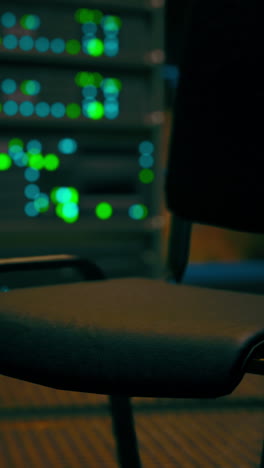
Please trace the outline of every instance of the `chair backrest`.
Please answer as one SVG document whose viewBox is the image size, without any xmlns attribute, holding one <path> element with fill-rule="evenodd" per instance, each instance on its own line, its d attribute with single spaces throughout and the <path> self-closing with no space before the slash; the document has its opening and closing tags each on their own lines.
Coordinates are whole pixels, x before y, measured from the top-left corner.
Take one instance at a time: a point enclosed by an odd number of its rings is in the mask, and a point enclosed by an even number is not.
<svg viewBox="0 0 264 468">
<path fill-rule="evenodd" d="M 249 232 L 264 232 L 263 211 L 264 189 L 262 163 L 264 155 L 264 136 L 263 121 L 264 99 L 264 69 L 263 65 L 264 51 L 263 4 L 258 0 L 195 0 L 190 11 L 190 16 L 185 34 L 183 59 L 180 68 L 181 75 L 174 107 L 174 119 L 169 156 L 166 190 L 168 207 L 174 214 L 186 220 Z"/>
</svg>

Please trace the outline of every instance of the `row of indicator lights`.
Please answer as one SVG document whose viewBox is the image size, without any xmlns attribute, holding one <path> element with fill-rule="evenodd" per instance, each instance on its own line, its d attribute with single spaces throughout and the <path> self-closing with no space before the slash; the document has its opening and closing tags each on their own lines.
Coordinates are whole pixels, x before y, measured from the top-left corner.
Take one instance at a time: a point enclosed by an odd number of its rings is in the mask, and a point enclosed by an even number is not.
<svg viewBox="0 0 264 468">
<path fill-rule="evenodd" d="M 65 52 L 71 55 L 78 55 L 81 51 L 91 56 L 98 57 L 104 54 L 110 57 L 117 55 L 119 51 L 119 42 L 114 38 L 106 38 L 104 41 L 97 38 L 93 38 L 89 40 L 85 40 L 81 43 L 78 39 L 70 39 L 66 41 L 60 38 L 55 38 L 51 40 L 45 37 L 39 37 L 35 39 L 28 35 L 23 36 L 19 38 L 13 34 L 8 34 L 0 38 L 0 43 L 8 50 L 12 50 L 19 48 L 25 52 L 31 51 L 34 49 L 41 53 L 45 53 L 50 51 L 56 54 L 60 54 Z"/>
<path fill-rule="evenodd" d="M 5 28 L 12 28 L 18 24 L 20 24 L 24 29 L 29 30 L 37 30 L 39 27 L 41 22 L 39 16 L 34 14 L 26 14 L 24 15 L 18 20 L 15 14 L 11 12 L 6 12 L 2 14 L 1 19 L 1 25 Z"/>
<path fill-rule="evenodd" d="M 34 96 L 40 93 L 41 89 L 41 87 L 40 83 L 36 80 L 24 80 L 18 87 L 17 82 L 13 79 L 9 78 L 5 78 L 1 83 L 1 89 L 3 93 L 9 95 L 14 93 L 19 89 L 22 93 L 23 94 L 27 96 Z"/>
<path fill-rule="evenodd" d="M 49 210 L 50 204 L 49 198 L 46 193 L 41 193 L 38 186 L 27 186 L 25 190 L 25 195 L 29 198 L 33 198 L 33 200 L 26 203 L 24 211 L 27 216 L 34 217 Z M 57 203 L 55 209 L 56 215 L 68 223 L 73 223 L 78 220 L 80 212 L 78 203 L 71 201 Z M 134 220 L 142 220 L 147 218 L 149 212 L 147 206 L 142 204 L 135 204 L 129 207 L 128 212 L 129 217 Z M 113 215 L 114 211 L 112 205 L 106 202 L 100 202 L 95 208 L 95 214 L 98 219 L 103 220 L 109 220 Z M 72 188 L 61 188 L 59 190 L 73 190 L 78 191 Z"/>
<path fill-rule="evenodd" d="M 44 156 L 41 154 L 29 154 L 21 151 L 11 155 L 7 153 L 0 153 L 0 171 L 5 171 L 11 168 L 14 162 L 14 164 L 19 167 L 25 167 L 27 166 L 32 169 L 39 171 L 42 169 L 49 171 L 56 171 L 60 165 L 60 161 L 57 155 L 51 153 Z"/>
<path fill-rule="evenodd" d="M 115 78 L 105 78 L 99 73 L 82 72 L 78 72 L 75 76 L 74 80 L 76 85 L 83 88 L 83 94 L 84 96 L 92 90 L 93 93 L 97 93 L 97 89 L 101 88 L 105 96 L 107 96 L 119 94 L 122 88 L 122 83 L 119 79 Z M 39 94 L 41 90 L 41 84 L 36 80 L 23 80 L 19 86 L 15 80 L 11 78 L 5 78 L 1 83 L 1 88 L 2 92 L 9 95 L 14 93 L 19 89 L 23 94 L 33 96 Z"/>
<path fill-rule="evenodd" d="M 154 164 L 154 160 L 153 153 L 155 148 L 154 147 L 153 143 L 150 141 L 144 141 L 142 142 L 141 142 L 138 149 L 140 154 L 139 160 L 139 164 L 141 168 L 141 169 L 138 176 L 140 181 L 141 182 L 145 184 L 149 184 L 153 182 L 155 178 L 154 170 L 150 168 L 152 168 Z"/>
<path fill-rule="evenodd" d="M 51 105 L 45 102 L 39 102 L 34 104 L 30 101 L 25 101 L 19 104 L 13 100 L 9 100 L 2 104 L 0 102 L 0 113 L 2 112 L 10 117 L 20 114 L 24 117 L 30 117 L 35 115 L 41 118 L 45 118 L 51 116 L 58 119 L 59 118 L 67 117 L 71 119 L 76 119 L 82 115 L 93 120 L 99 120 L 105 117 L 108 119 L 112 119 L 117 117 L 119 113 L 119 106 L 118 102 L 106 102 L 105 104 L 95 100 L 91 102 L 83 103 L 82 107 L 76 103 L 70 103 L 66 105 L 60 102 L 53 103 Z"/>
<path fill-rule="evenodd" d="M 100 24 L 105 31 L 110 32 L 118 32 L 122 25 L 122 21 L 120 17 L 111 15 L 104 15 L 101 11 L 97 10 L 91 10 L 84 8 L 79 8 L 75 13 L 75 19 L 78 23 L 83 25 L 93 23 L 91 24 L 99 25 Z M 7 28 L 11 28 L 15 26 L 19 23 L 24 29 L 29 30 L 37 30 L 40 26 L 41 22 L 39 16 L 35 14 L 25 14 L 18 20 L 15 14 L 11 12 L 6 12 L 1 15 L 1 23 L 3 27 Z"/>
</svg>

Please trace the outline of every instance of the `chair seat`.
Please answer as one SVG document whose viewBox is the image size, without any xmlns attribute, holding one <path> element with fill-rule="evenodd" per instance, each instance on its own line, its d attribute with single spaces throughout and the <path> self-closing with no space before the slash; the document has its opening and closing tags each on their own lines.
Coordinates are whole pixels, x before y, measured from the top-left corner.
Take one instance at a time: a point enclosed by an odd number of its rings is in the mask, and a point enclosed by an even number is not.
<svg viewBox="0 0 264 468">
<path fill-rule="evenodd" d="M 252 294 L 223 291 L 183 285 L 173 285 L 160 280 L 139 279 L 135 278 L 89 282 L 14 290 L 0 294 L 0 372 L 6 375 L 56 388 L 94 393 L 132 396 L 201 398 L 216 397 L 230 393 L 238 384 L 244 375 L 246 362 L 256 347 L 264 343 L 264 297 Z"/>
</svg>

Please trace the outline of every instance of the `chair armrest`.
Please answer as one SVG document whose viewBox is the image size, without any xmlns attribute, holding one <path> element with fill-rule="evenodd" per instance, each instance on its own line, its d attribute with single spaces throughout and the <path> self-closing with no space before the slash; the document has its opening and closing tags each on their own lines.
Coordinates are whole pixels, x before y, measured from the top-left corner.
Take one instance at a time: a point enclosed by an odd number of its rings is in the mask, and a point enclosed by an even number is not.
<svg viewBox="0 0 264 468">
<path fill-rule="evenodd" d="M 75 273 L 73 278 L 71 274 L 70 281 L 95 281 L 105 279 L 104 275 L 100 268 L 95 264 L 87 259 L 72 255 L 48 255 L 44 256 L 38 256 L 0 259 L 0 290 L 4 291 L 11 289 L 30 287 L 68 282 L 60 273 L 68 269 L 72 269 Z M 48 277 L 45 277 L 45 272 Z"/>
</svg>

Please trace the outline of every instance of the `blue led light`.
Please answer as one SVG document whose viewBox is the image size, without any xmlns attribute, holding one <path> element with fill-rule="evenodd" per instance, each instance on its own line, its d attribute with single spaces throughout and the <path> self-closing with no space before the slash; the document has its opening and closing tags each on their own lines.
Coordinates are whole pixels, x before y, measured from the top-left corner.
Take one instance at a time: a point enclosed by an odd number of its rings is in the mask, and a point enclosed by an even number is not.
<svg viewBox="0 0 264 468">
<path fill-rule="evenodd" d="M 77 143 L 74 139 L 70 138 L 65 138 L 61 140 L 60 140 L 58 144 L 58 148 L 61 153 L 66 154 L 73 154 L 77 149 Z"/>
<path fill-rule="evenodd" d="M 60 118 L 64 116 L 66 111 L 65 105 L 62 103 L 58 102 L 51 105 L 51 115 L 56 118 Z"/>
<path fill-rule="evenodd" d="M 24 194 L 27 198 L 32 199 L 34 199 L 39 195 L 40 191 L 39 186 L 38 186 L 35 184 L 30 184 L 26 186 L 24 190 Z"/>
<path fill-rule="evenodd" d="M 17 87 L 15 80 L 9 78 L 4 80 L 3 81 L 1 85 L 2 91 L 6 94 L 12 94 L 16 91 Z"/>
<path fill-rule="evenodd" d="M 26 215 L 30 217 L 36 217 L 39 213 L 36 209 L 34 203 L 35 202 L 28 202 L 25 206 L 24 210 Z"/>
<path fill-rule="evenodd" d="M 150 154 L 154 152 L 154 146 L 152 142 L 148 141 L 144 141 L 140 143 L 139 148 L 140 153 L 145 154 Z"/>
<path fill-rule="evenodd" d="M 153 166 L 154 162 L 154 157 L 149 154 L 144 154 L 140 156 L 139 161 L 140 166 L 144 168 L 151 168 Z"/>
<path fill-rule="evenodd" d="M 1 17 L 1 21 L 2 25 L 6 28 L 10 28 L 14 26 L 15 26 L 16 22 L 16 17 L 13 13 L 9 12 L 5 12 Z"/>
<path fill-rule="evenodd" d="M 30 168 L 26 168 L 24 174 L 25 179 L 29 182 L 36 182 L 40 177 L 40 171 L 37 170 L 29 167 Z"/>
<path fill-rule="evenodd" d="M 50 107 L 48 103 L 44 102 L 40 102 L 36 104 L 35 111 L 37 115 L 38 116 L 43 118 L 48 116 L 50 112 Z"/>
<path fill-rule="evenodd" d="M 91 85 L 87 86 L 82 89 L 82 93 L 84 97 L 90 100 L 91 99 L 95 99 L 97 95 L 97 88 L 95 86 Z"/>
<path fill-rule="evenodd" d="M 19 46 L 22 50 L 27 51 L 29 51 L 33 49 L 34 45 L 34 41 L 32 37 L 27 35 L 20 38 L 19 42 Z"/>
<path fill-rule="evenodd" d="M 91 37 L 95 36 L 95 35 L 97 31 L 97 25 L 93 22 L 89 22 L 85 24 L 83 24 L 82 29 L 83 33 L 87 36 Z"/>
<path fill-rule="evenodd" d="M 3 44 L 6 49 L 11 50 L 15 49 L 18 45 L 18 40 L 16 36 L 12 34 L 9 34 L 3 37 Z"/>
<path fill-rule="evenodd" d="M 62 53 L 64 52 L 65 48 L 65 41 L 63 39 L 59 38 L 54 38 L 56 39 L 51 40 L 50 47 L 53 52 L 57 54 Z"/>
<path fill-rule="evenodd" d="M 34 111 L 34 106 L 32 102 L 28 101 L 25 101 L 20 104 L 19 109 L 20 113 L 25 117 L 28 117 L 33 115 Z"/>
<path fill-rule="evenodd" d="M 104 50 L 106 55 L 110 57 L 116 56 L 119 52 L 119 43 L 118 39 L 114 38 L 106 38 L 104 42 Z"/>
<path fill-rule="evenodd" d="M 42 149 L 42 145 L 40 141 L 38 140 L 30 140 L 27 144 L 27 149 L 30 153 L 34 154 L 39 153 L 41 153 Z"/>
<path fill-rule="evenodd" d="M 47 52 L 50 46 L 50 43 L 48 39 L 44 37 L 40 37 L 36 39 L 35 43 L 35 47 L 37 51 L 42 53 Z"/>
<path fill-rule="evenodd" d="M 15 101 L 11 100 L 10 101 L 6 101 L 3 106 L 3 111 L 9 116 L 13 116 L 17 114 L 18 110 L 18 105 Z"/>
</svg>

